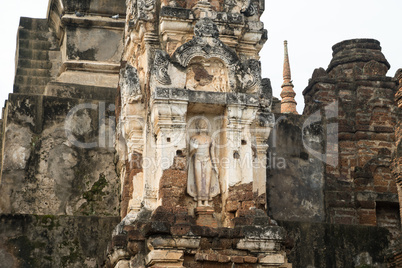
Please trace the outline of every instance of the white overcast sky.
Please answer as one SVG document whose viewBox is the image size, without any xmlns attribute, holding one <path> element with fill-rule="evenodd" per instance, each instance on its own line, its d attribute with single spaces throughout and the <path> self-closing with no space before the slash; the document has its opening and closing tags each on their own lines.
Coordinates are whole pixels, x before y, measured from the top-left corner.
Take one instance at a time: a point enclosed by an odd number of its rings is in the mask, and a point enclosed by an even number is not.
<svg viewBox="0 0 402 268">
<path fill-rule="evenodd" d="M 262 68 L 262 76 L 270 78 L 273 86 L 274 96 L 279 97 L 282 81 L 283 53 L 283 41 L 288 39 L 289 54 L 293 81 L 296 93 L 297 109 L 301 113 L 304 106 L 302 94 L 314 69 L 320 67 L 327 68 L 332 56 L 332 46 L 341 41 L 354 38 L 373 38 L 380 41 L 385 55 L 392 67 L 387 76 L 393 77 L 397 69 L 402 67 L 402 49 L 401 20 L 402 0 L 270 0 L 266 0 L 266 8 L 262 18 L 268 33 L 268 40 L 261 53 Z M 16 35 L 20 16 L 44 18 L 47 10 L 48 0 L 13 0 L 3 4 L 3 10 L 0 20 L 0 31 L 2 38 L 0 53 L 0 103 L 2 107 L 5 100 L 12 91 L 14 78 L 14 62 L 16 42 Z"/>
</svg>

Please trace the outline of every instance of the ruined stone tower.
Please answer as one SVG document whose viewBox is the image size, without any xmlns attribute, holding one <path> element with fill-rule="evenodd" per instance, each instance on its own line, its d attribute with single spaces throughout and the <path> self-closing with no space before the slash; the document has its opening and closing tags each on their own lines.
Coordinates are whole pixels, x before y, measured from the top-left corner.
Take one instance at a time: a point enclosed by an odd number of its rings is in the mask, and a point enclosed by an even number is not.
<svg viewBox="0 0 402 268">
<path fill-rule="evenodd" d="M 0 187 L 0 266 L 9 267 L 324 267 L 399 267 L 402 250 L 400 246 L 401 158 L 401 71 L 393 77 L 385 76 L 390 65 L 382 53 L 379 42 L 371 39 L 357 39 L 340 42 L 333 47 L 333 58 L 327 70 L 317 68 L 303 93 L 306 104 L 303 115 L 297 115 L 286 42 L 282 99 L 283 110 L 274 108 L 270 80 L 261 76 L 259 53 L 268 36 L 260 19 L 265 7 L 263 1 L 245 1 L 117 0 L 50 0 L 47 19 L 21 18 L 18 34 L 14 90 L 7 100 L 0 123 L 1 168 Z"/>
<path fill-rule="evenodd" d="M 286 259 L 281 242 L 284 238 L 281 227 L 271 225 L 265 213 L 266 151 L 268 147 L 267 140 L 274 121 L 270 108 L 272 95 L 270 85 L 261 78 L 261 71 L 258 53 L 266 39 L 266 33 L 259 19 L 264 9 L 264 2 L 241 2 L 175 1 L 157 2 L 127 1 L 128 13 L 125 32 L 125 46 L 119 86 L 117 141 L 118 168 L 124 189 L 121 212 L 124 218 L 113 239 L 117 243 L 122 240 L 131 241 L 124 252 L 117 245 L 110 251 L 108 266 L 112 267 L 129 263 L 159 267 L 191 267 L 195 265 L 221 265 L 227 267 L 245 262 L 250 266 L 285 267 Z M 124 260 L 120 260 L 121 254 L 128 254 Z"/>
</svg>

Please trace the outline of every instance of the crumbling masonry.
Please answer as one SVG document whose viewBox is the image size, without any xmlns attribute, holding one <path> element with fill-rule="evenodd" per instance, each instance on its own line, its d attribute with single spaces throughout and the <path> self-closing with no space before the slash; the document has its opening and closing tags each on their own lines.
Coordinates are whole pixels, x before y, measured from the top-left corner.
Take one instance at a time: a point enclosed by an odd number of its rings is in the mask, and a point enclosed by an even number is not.
<svg viewBox="0 0 402 268">
<path fill-rule="evenodd" d="M 305 104 L 303 115 L 297 115 L 286 44 L 282 104 L 272 96 L 270 80 L 261 76 L 259 53 L 268 37 L 260 18 L 265 8 L 264 0 L 240 1 L 122 0 L 114 1 L 92 0 L 50 0 L 47 19 L 21 18 L 17 41 L 15 88 L 5 104 L 1 121 L 0 234 L 0 258 L 4 267 L 324 267 L 401 267 L 401 221 L 402 185 L 400 167 L 402 72 L 398 71 L 395 77 L 386 77 L 390 65 L 383 55 L 378 40 L 359 39 L 340 42 L 333 47 L 333 58 L 327 70 L 316 68 L 304 92 Z"/>
</svg>

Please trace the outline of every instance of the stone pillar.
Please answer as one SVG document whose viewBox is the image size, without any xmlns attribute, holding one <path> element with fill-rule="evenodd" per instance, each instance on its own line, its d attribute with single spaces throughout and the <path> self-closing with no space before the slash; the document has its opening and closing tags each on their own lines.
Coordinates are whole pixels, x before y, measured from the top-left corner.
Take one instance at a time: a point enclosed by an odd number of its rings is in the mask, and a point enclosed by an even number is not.
<svg viewBox="0 0 402 268">
<path fill-rule="evenodd" d="M 226 156 L 230 161 L 230 166 L 226 174 L 226 179 L 227 187 L 231 187 L 239 183 L 250 183 L 253 179 L 253 171 L 252 166 L 253 166 L 252 138 L 251 134 L 252 124 L 256 117 L 257 111 L 257 107 L 235 104 L 233 105 L 228 105 L 226 113 L 227 119 L 226 131 L 227 141 L 227 152 Z"/>
<path fill-rule="evenodd" d="M 253 149 L 254 157 L 253 170 L 254 168 L 253 191 L 257 209 L 258 208 L 263 209 L 267 209 L 266 199 L 267 177 L 266 173 L 268 156 L 267 155 L 268 146 L 268 142 L 267 142 L 275 123 L 275 119 L 272 113 L 268 111 L 264 110 L 259 110 L 253 126 L 255 131 L 253 134 L 255 137 L 255 146 Z"/>
<path fill-rule="evenodd" d="M 186 140 L 187 136 L 186 129 L 187 124 L 186 120 L 188 101 L 184 98 L 180 98 L 173 100 L 164 99 L 164 96 L 155 93 L 152 107 L 151 120 L 153 124 L 153 132 L 156 137 L 156 143 L 153 141 L 150 142 L 149 155 L 154 162 L 145 172 L 147 180 L 147 184 L 155 189 L 157 194 L 159 191 L 160 181 L 164 171 L 169 169 L 173 166 L 176 155 L 187 150 Z M 161 203 L 159 196 L 145 197 L 155 201 L 150 201 L 149 207 L 155 209 L 157 204 L 160 205 Z M 168 97 L 172 97 L 173 91 L 168 89 Z M 156 198 L 159 201 L 155 204 Z"/>
</svg>

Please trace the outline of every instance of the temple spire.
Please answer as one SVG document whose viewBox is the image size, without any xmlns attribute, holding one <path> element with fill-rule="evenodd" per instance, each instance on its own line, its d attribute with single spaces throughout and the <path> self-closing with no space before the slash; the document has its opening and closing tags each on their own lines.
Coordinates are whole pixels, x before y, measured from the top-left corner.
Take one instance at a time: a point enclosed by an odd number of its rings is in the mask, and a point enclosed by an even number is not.
<svg viewBox="0 0 402 268">
<path fill-rule="evenodd" d="M 282 90 L 280 95 L 282 99 L 281 104 L 281 113 L 289 113 L 298 114 L 296 110 L 296 106 L 297 104 L 294 98 L 296 94 L 294 90 L 293 89 L 294 86 L 291 79 L 291 73 L 289 59 L 287 43 L 286 39 L 284 42 L 284 58 L 283 75 L 283 79 Z"/>
</svg>

